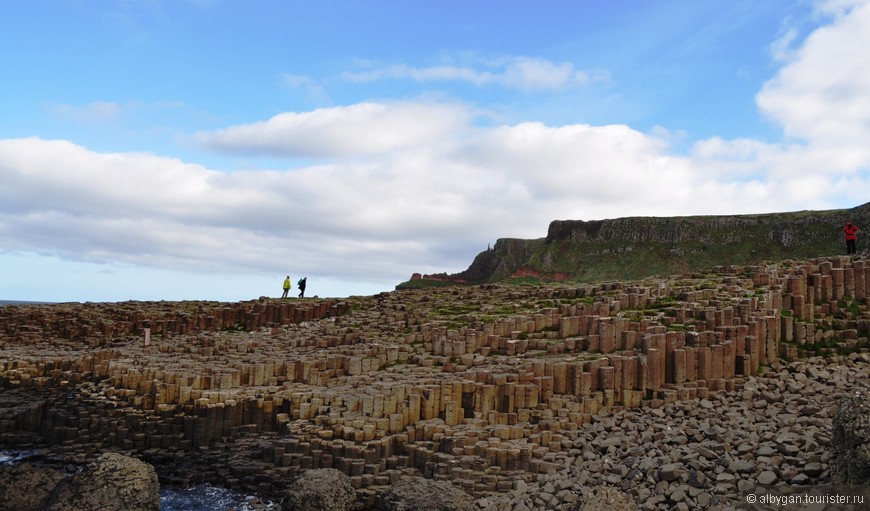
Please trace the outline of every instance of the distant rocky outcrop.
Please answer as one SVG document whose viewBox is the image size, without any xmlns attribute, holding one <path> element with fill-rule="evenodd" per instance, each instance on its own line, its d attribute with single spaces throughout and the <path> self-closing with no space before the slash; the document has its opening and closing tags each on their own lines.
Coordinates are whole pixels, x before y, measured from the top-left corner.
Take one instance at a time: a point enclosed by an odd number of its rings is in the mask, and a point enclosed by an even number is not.
<svg viewBox="0 0 870 511">
<path fill-rule="evenodd" d="M 855 394 L 843 397 L 839 402 L 837 412 L 833 420 L 833 432 L 831 440 L 831 465 L 832 473 L 836 481 L 847 484 L 866 485 L 870 484 L 870 395 L 866 392 L 856 392 Z"/>
<path fill-rule="evenodd" d="M 334 317 L 346 313 L 346 303 L 334 300 L 276 301 L 264 297 L 258 300 L 230 303 L 208 301 L 160 302 L 131 301 L 112 303 L 62 303 L 39 306 L 35 304 L 7 305 L 0 307 L 0 335 L 34 342 L 57 337 L 74 341 L 88 340 L 89 347 L 108 346 L 122 338 L 139 337 L 148 331 L 150 336 L 170 337 L 201 332 L 218 332 L 232 330 L 255 331 L 261 328 L 280 327 L 326 317 Z"/>
<path fill-rule="evenodd" d="M 496 282 L 512 278 L 533 277 L 543 281 L 563 281 L 592 282 L 612 280 L 630 280 L 699 270 L 721 265 L 755 264 L 767 260 L 806 259 L 846 253 L 840 228 L 848 221 L 870 228 L 870 203 L 850 209 L 745 215 L 671 217 L 630 217 L 601 220 L 558 220 L 551 222 L 546 238 L 530 239 L 500 239 L 490 248 L 479 254 L 465 271 L 453 275 L 439 274 L 434 279 L 426 276 L 401 284 L 396 288 L 421 287 L 429 280 L 435 285 L 446 282 L 476 284 Z M 859 253 L 863 242 L 859 238 Z"/>
<path fill-rule="evenodd" d="M 89 510 L 112 511 L 160 511 L 159 484 L 154 467 L 137 459 L 113 453 L 106 453 L 80 471 L 70 475 L 55 467 L 29 463 L 0 467 L 0 511 L 72 511 Z"/>
</svg>

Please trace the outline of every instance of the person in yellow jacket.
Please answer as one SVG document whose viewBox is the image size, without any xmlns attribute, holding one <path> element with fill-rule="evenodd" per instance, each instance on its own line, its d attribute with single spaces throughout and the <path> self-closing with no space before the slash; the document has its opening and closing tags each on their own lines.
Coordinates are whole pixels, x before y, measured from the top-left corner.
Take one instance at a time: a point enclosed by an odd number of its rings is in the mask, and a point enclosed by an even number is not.
<svg viewBox="0 0 870 511">
<path fill-rule="evenodd" d="M 287 275 L 283 283 L 283 291 L 282 298 L 287 298 L 288 296 L 289 290 L 291 289 L 292 285 L 289 275 Z"/>
</svg>

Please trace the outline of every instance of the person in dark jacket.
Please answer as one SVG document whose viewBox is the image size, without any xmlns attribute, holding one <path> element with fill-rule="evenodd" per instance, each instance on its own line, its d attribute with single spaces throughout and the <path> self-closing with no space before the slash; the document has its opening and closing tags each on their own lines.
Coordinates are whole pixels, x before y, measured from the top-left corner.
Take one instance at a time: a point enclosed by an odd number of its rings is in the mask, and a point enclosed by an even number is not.
<svg viewBox="0 0 870 511">
<path fill-rule="evenodd" d="M 300 292 L 298 296 L 298 297 L 303 299 L 307 281 L 307 277 L 302 277 L 304 278 L 300 278 L 298 282 L 298 286 L 300 290 Z"/>
</svg>

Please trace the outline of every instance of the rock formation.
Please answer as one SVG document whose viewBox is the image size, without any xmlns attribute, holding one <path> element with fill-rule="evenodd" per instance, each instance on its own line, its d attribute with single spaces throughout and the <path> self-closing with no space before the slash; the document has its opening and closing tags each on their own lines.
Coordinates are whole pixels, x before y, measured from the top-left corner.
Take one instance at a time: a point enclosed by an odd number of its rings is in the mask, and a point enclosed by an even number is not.
<svg viewBox="0 0 870 511">
<path fill-rule="evenodd" d="M 833 421 L 832 447 L 831 466 L 834 478 L 837 482 L 858 485 L 870 485 L 870 393 L 865 391 L 845 396 L 839 402 L 838 409 Z"/>
<path fill-rule="evenodd" d="M 385 492 L 379 498 L 380 507 L 385 511 L 475 511 L 475 506 L 469 495 L 448 483 L 413 476 L 403 478 L 394 484 Z"/>
<path fill-rule="evenodd" d="M 112 511 L 160 511 L 158 477 L 153 467 L 136 459 L 113 453 L 106 453 L 79 471 L 68 475 L 62 471 L 48 466 L 26 462 L 20 465 L 0 466 L 0 510 L 19 511 L 70 511 L 91 510 Z"/>
<path fill-rule="evenodd" d="M 631 217 L 591 221 L 559 220 L 551 222 L 546 237 L 532 240 L 498 239 L 494 246 L 479 254 L 465 271 L 452 275 L 420 276 L 416 281 L 400 284 L 398 288 L 421 287 L 421 280 L 463 282 L 473 284 L 498 282 L 509 278 L 532 277 L 547 281 L 565 281 L 594 282 L 613 279 L 628 280 L 706 269 L 716 265 L 757 264 L 765 260 L 801 259 L 845 253 L 841 229 L 847 220 L 860 225 L 870 225 L 870 203 L 852 209 L 745 215 L 675 217 Z"/>
<path fill-rule="evenodd" d="M 282 507 L 282 511 L 352 511 L 356 500 L 355 491 L 347 475 L 335 469 L 326 468 L 306 471 L 291 484 L 287 492 L 287 496 Z"/>
<path fill-rule="evenodd" d="M 706 271 L 636 281 L 526 286 L 486 285 L 403 291 L 336 301 L 314 299 L 292 302 L 265 299 L 237 304 L 177 303 L 72 304 L 0 307 L 0 445 L 49 451 L 77 462 L 90 461 L 106 451 L 121 452 L 153 464 L 166 484 L 188 485 L 207 482 L 280 499 L 288 496 L 290 482 L 317 469 L 334 469 L 346 476 L 360 509 L 374 509 L 383 495 L 407 476 L 423 477 L 465 492 L 482 511 L 572 510 L 609 486 L 643 509 L 706 509 L 732 504 L 754 487 L 828 484 L 832 479 L 828 452 L 836 398 L 870 386 L 870 314 L 867 307 L 870 266 L 861 258 L 834 257 L 744 266 L 719 266 Z M 143 343 L 146 321 L 153 334 L 149 346 Z"/>
<path fill-rule="evenodd" d="M 99 509 L 105 511 L 159 511 L 160 507 L 158 477 L 153 467 L 136 459 L 114 453 L 105 453 L 92 463 L 81 473 L 74 474 L 70 479 L 61 482 L 53 491 L 47 511 L 74 511 L 88 509 Z"/>
<path fill-rule="evenodd" d="M 587 492 L 579 501 L 573 511 L 634 511 L 638 509 L 637 505 L 614 487 L 603 486 L 599 486 Z"/>
<path fill-rule="evenodd" d="M 36 511 L 45 509 L 49 502 L 53 488 L 67 476 L 61 469 L 26 461 L 19 464 L 0 465 L 0 511 Z"/>
</svg>

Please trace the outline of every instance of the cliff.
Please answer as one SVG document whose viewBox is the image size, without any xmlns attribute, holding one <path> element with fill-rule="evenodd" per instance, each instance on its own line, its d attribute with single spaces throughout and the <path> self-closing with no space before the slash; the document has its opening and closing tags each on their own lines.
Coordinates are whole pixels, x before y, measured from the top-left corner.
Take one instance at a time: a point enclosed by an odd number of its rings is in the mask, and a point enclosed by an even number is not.
<svg viewBox="0 0 870 511">
<path fill-rule="evenodd" d="M 480 253 L 464 272 L 447 276 L 450 280 L 476 284 L 528 277 L 546 281 L 593 282 L 607 280 L 627 280 L 707 269 L 715 266 L 756 264 L 763 261 L 812 258 L 846 253 L 840 228 L 849 220 L 870 230 L 870 203 L 850 209 L 746 215 L 669 217 L 630 217 L 601 220 L 558 220 L 551 222 L 546 237 L 532 240 L 512 239 L 499 239 L 492 248 Z M 863 240 L 859 238 L 859 252 L 866 250 Z"/>
</svg>

